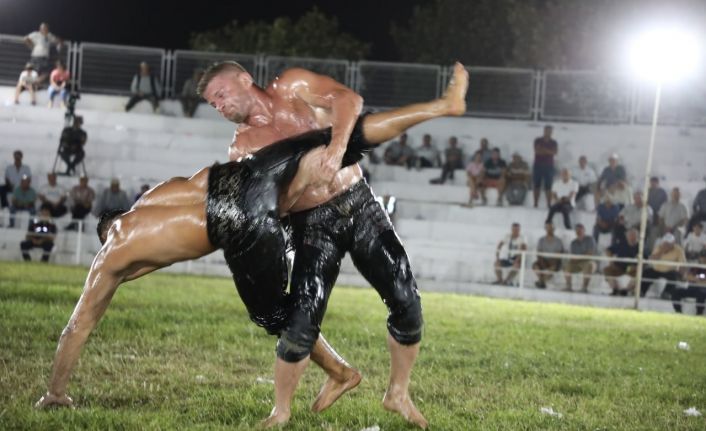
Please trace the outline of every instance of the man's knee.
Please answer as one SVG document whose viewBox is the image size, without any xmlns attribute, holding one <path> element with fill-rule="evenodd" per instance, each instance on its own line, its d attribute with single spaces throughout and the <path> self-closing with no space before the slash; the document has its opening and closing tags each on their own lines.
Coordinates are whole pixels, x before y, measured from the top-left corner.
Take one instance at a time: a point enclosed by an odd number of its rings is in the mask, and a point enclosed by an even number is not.
<svg viewBox="0 0 706 431">
<path fill-rule="evenodd" d="M 395 306 L 390 308 L 390 312 L 387 325 L 390 335 L 399 343 L 405 345 L 410 345 L 415 344 L 421 341 L 423 325 L 422 309 L 420 299 L 415 289 L 412 295 L 408 295 L 404 301 L 399 301 Z"/>
<path fill-rule="evenodd" d="M 319 326 L 313 322 L 313 317 L 301 311 L 294 311 L 290 317 L 288 325 L 279 338 L 276 349 L 278 358 L 291 363 L 300 361 L 308 356 L 311 352 L 319 334 Z"/>
</svg>

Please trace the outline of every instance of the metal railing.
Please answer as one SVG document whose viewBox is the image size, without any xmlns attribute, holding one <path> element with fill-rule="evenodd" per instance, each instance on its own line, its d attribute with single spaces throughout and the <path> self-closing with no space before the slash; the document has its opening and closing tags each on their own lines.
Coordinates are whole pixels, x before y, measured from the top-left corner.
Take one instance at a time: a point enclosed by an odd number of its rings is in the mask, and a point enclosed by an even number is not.
<svg viewBox="0 0 706 431">
<path fill-rule="evenodd" d="M 442 82 L 442 66 L 430 65 L 360 61 L 357 65 L 357 70 L 354 88 L 364 99 L 367 105 L 382 108 L 392 108 L 436 98 L 441 94 Z"/>
<path fill-rule="evenodd" d="M 224 52 L 207 52 L 197 51 L 175 50 L 172 56 L 172 64 L 169 84 L 168 89 L 168 94 L 173 97 L 177 97 L 181 94 L 181 90 L 188 79 L 192 78 L 196 70 L 203 70 L 212 64 L 219 61 L 237 61 L 247 70 L 253 71 L 257 70 L 259 62 L 258 56 L 253 55 L 222 53 Z M 264 83 L 255 76 L 256 81 L 261 85 Z"/>
<path fill-rule="evenodd" d="M 533 117 L 536 87 L 535 83 L 536 75 L 535 71 L 527 69 L 513 69 L 491 68 L 472 67 L 467 69 L 470 75 L 468 92 L 466 98 L 469 115 L 488 117 L 503 117 L 523 119 L 529 119 Z"/>
<path fill-rule="evenodd" d="M 31 51 L 25 43 L 24 36 L 8 35 L 4 35 L 0 34 L 0 85 L 16 85 L 19 76 L 24 67 L 29 60 Z M 64 41 L 62 48 L 59 52 L 52 46 L 50 58 L 55 61 L 62 60 L 70 71 L 73 65 L 72 60 L 72 50 L 73 44 L 69 41 Z"/>
</svg>

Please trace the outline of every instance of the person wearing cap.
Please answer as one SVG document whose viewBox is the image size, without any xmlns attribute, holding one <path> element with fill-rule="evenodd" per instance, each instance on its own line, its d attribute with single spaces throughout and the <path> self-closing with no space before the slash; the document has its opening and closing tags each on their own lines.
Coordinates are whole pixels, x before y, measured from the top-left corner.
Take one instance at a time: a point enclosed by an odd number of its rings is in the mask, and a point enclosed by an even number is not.
<svg viewBox="0 0 706 431">
<path fill-rule="evenodd" d="M 706 269 L 693 267 L 687 272 L 686 279 L 689 282 L 688 289 L 674 289 L 671 296 L 673 308 L 676 312 L 681 313 L 682 311 L 681 301 L 683 298 L 692 297 L 696 299 L 696 315 L 703 315 L 706 302 Z M 703 249 L 699 254 L 697 262 L 702 265 L 706 265 L 706 249 Z"/>
<path fill-rule="evenodd" d="M 36 191 L 30 186 L 31 181 L 31 177 L 25 175 L 21 179 L 20 184 L 15 187 L 11 200 L 10 211 L 11 217 L 10 215 L 9 227 L 14 227 L 15 221 L 15 213 L 27 211 L 32 216 L 36 214 L 35 204 L 37 197 Z"/>
<path fill-rule="evenodd" d="M 687 233 L 692 232 L 693 228 L 696 224 L 700 224 L 706 220 L 706 188 L 699 190 L 693 202 L 692 207 L 693 212 L 691 217 L 687 226 Z M 706 177 L 703 178 L 706 180 Z"/>
<path fill-rule="evenodd" d="M 77 229 L 77 225 L 76 220 L 83 220 L 91 211 L 95 197 L 95 191 L 88 184 L 89 180 L 87 176 L 83 175 L 79 179 L 79 184 L 73 187 L 69 195 L 71 203 L 72 222 L 67 227 L 68 230 L 73 230 Z"/>
<path fill-rule="evenodd" d="M 39 76 L 32 63 L 26 63 L 24 70 L 20 73 L 16 88 L 14 102 L 15 104 L 19 104 L 19 98 L 21 93 L 26 90 L 30 93 L 31 103 L 32 105 L 36 105 L 36 92 L 39 81 Z"/>
<path fill-rule="evenodd" d="M 507 200 L 510 205 L 521 205 L 524 203 L 530 182 L 531 178 L 531 172 L 528 164 L 517 151 L 512 154 L 512 160 L 509 164 L 507 170 L 507 185 L 505 195 Z"/>
<path fill-rule="evenodd" d="M 125 192 L 120 187 L 120 182 L 118 178 L 113 178 L 110 183 L 110 187 L 106 188 L 99 197 L 96 203 L 93 213 L 98 217 L 108 211 L 115 210 L 128 210 L 132 205 Z"/>
<path fill-rule="evenodd" d="M 533 177 L 534 207 L 537 208 L 542 184 L 545 191 L 547 206 L 549 208 L 551 201 L 551 191 L 555 174 L 554 159 L 558 152 L 558 143 L 552 138 L 553 128 L 550 124 L 544 126 L 543 136 L 536 138 L 534 142 L 534 149 L 535 155 L 533 167 Z"/>
<path fill-rule="evenodd" d="M 141 62 L 138 73 L 134 75 L 131 85 L 131 96 L 125 107 L 125 112 L 129 111 L 138 103 L 143 100 L 148 100 L 152 105 L 154 113 L 159 107 L 159 100 L 161 97 L 161 84 L 158 78 L 152 72 L 147 62 Z"/>
<path fill-rule="evenodd" d="M 619 164 L 619 158 L 617 154 L 613 153 L 609 158 L 609 164 L 602 172 L 597 182 L 596 189 L 596 202 L 600 202 L 604 194 L 612 191 L 616 184 L 620 181 L 626 181 L 626 172 L 623 166 Z"/>
<path fill-rule="evenodd" d="M 668 233 L 672 233 L 676 239 L 676 244 L 681 244 L 682 235 L 681 234 L 680 228 L 686 226 L 689 219 L 687 207 L 680 201 L 681 197 L 680 189 L 678 187 L 674 187 L 670 194 L 670 200 L 664 203 L 658 212 L 659 220 L 659 230 L 661 234 Z"/>
<path fill-rule="evenodd" d="M 573 274 L 580 272 L 583 274 L 583 281 L 582 292 L 587 293 L 592 274 L 596 271 L 596 264 L 593 260 L 577 258 L 568 258 L 565 267 L 566 287 L 563 291 L 572 291 L 572 280 Z M 585 226 L 578 222 L 575 226 L 576 238 L 571 242 L 569 252 L 573 255 L 595 256 L 596 251 L 596 243 L 592 237 L 585 234 Z"/>
<path fill-rule="evenodd" d="M 672 293 L 675 289 L 675 282 L 681 278 L 680 267 L 678 266 L 663 264 L 654 264 L 643 269 L 640 290 L 641 296 L 645 296 L 653 282 L 659 279 L 666 279 L 667 283 L 664 290 L 661 295 L 661 299 L 669 299 Z M 649 258 L 650 260 L 679 263 L 686 263 L 686 258 L 683 248 L 675 243 L 675 238 L 673 234 L 667 233 L 656 246 Z"/>
<path fill-rule="evenodd" d="M 22 163 L 23 157 L 23 153 L 19 150 L 15 150 L 13 154 L 14 163 L 6 166 L 5 173 L 5 183 L 3 187 L 0 187 L 0 201 L 3 208 L 10 206 L 7 199 L 7 195 L 13 193 L 16 186 L 20 184 L 21 179 L 25 176 L 29 178 L 32 176 L 31 169 L 26 165 Z"/>
</svg>

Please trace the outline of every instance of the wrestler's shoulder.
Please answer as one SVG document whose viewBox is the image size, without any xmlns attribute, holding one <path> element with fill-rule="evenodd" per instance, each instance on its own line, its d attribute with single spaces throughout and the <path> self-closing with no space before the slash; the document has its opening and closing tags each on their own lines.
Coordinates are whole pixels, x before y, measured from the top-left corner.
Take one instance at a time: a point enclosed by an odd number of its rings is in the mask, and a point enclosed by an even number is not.
<svg viewBox="0 0 706 431">
<path fill-rule="evenodd" d="M 316 79 L 321 75 L 302 68 L 290 68 L 282 72 L 272 83 L 273 87 L 290 88 L 300 83 L 306 83 Z"/>
</svg>

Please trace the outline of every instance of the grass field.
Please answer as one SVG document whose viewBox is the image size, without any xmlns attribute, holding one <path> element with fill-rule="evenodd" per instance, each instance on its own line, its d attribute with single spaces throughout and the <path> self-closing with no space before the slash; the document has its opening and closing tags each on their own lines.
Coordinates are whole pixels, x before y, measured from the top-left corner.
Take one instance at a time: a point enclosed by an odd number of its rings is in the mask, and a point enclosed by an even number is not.
<svg viewBox="0 0 706 431">
<path fill-rule="evenodd" d="M 251 429 L 270 412 L 273 394 L 272 373 L 274 339 L 250 323 L 229 279 L 154 274 L 120 288 L 100 325 L 90 339 L 68 388 L 76 403 L 77 410 L 34 411 L 32 405 L 44 391 L 56 342 L 80 293 L 86 269 L 0 262 L 0 429 L 164 429 Z M 413 379 L 412 396 L 435 430 L 501 429 L 628 430 L 706 429 L 705 417 L 686 417 L 682 411 L 693 406 L 706 414 L 706 319 L 675 315 L 608 310 L 438 294 L 424 294 L 425 336 Z M 381 430 L 410 429 L 403 420 L 383 410 L 380 402 L 386 385 L 388 360 L 385 344 L 385 309 L 372 289 L 335 288 L 323 328 L 328 339 L 352 363 L 364 373 L 362 385 L 319 416 L 307 410 L 325 376 L 320 370 L 310 367 L 297 394 L 289 430 L 360 430 L 377 424 Z M 562 419 L 539 413 L 543 406 L 564 414 Z M 676 349 L 678 341 L 688 341 L 690 351 Z"/>
</svg>

